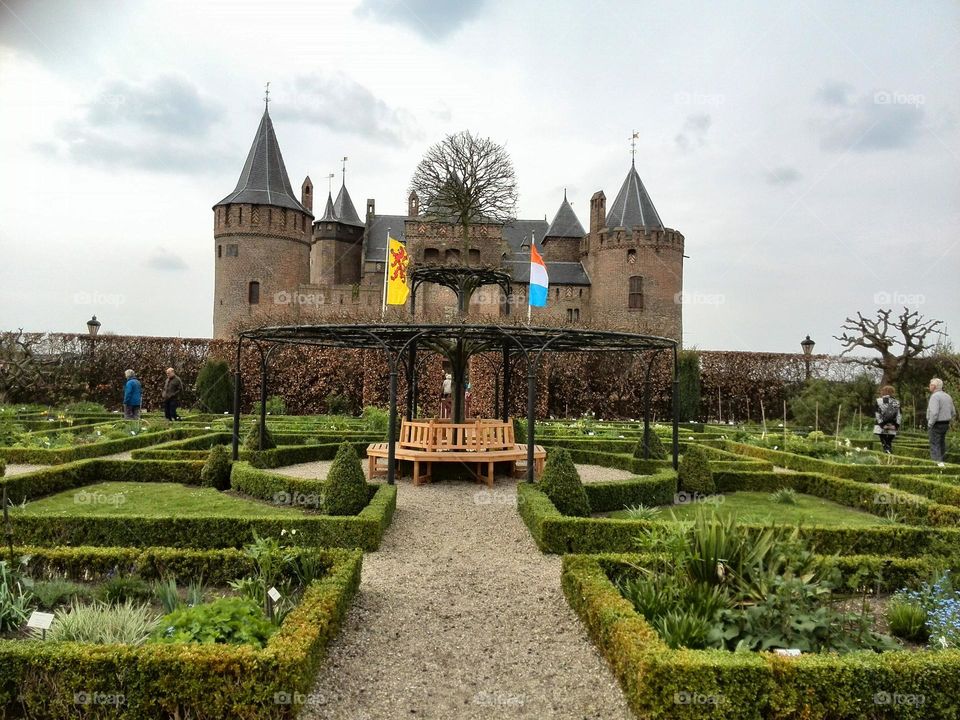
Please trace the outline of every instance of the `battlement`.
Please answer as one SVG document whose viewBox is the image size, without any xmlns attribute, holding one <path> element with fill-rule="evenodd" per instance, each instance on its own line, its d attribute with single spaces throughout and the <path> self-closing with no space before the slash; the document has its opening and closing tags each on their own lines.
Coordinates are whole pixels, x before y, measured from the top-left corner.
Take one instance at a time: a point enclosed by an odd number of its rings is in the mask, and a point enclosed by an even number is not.
<svg viewBox="0 0 960 720">
<path fill-rule="evenodd" d="M 311 222 L 309 216 L 300 211 L 280 207 L 239 203 L 219 206 L 214 209 L 214 238 L 241 235 L 254 235 L 276 237 L 310 243 Z"/>
</svg>

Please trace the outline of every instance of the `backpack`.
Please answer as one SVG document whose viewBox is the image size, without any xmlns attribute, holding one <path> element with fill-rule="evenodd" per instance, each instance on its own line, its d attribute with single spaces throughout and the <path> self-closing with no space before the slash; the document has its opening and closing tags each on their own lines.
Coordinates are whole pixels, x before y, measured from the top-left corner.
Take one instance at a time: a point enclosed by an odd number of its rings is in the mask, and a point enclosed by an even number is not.
<svg viewBox="0 0 960 720">
<path fill-rule="evenodd" d="M 899 412 L 899 402 L 892 398 L 880 402 L 880 419 L 878 424 L 882 426 L 889 425 L 896 425 Z"/>
</svg>

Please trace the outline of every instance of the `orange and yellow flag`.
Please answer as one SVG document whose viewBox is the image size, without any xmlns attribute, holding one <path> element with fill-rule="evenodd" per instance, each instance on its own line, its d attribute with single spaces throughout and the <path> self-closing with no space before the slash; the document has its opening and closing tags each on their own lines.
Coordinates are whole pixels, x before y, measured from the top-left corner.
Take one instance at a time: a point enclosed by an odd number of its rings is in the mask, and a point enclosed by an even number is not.
<svg viewBox="0 0 960 720">
<path fill-rule="evenodd" d="M 388 250 L 389 262 L 388 266 L 386 304 L 393 305 L 402 305 L 406 303 L 409 293 L 408 278 L 409 257 L 404 244 L 388 235 Z"/>
</svg>

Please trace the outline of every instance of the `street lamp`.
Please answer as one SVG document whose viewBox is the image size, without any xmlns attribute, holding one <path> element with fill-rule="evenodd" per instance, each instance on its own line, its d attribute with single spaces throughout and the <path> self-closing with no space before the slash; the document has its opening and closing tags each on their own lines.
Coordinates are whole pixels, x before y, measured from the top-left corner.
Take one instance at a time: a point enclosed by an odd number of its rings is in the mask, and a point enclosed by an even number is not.
<svg viewBox="0 0 960 720">
<path fill-rule="evenodd" d="M 800 343 L 804 354 L 805 370 L 805 380 L 809 380 L 811 376 L 810 369 L 810 360 L 815 343 L 808 334 L 804 340 Z"/>
<path fill-rule="evenodd" d="M 88 330 L 89 336 L 94 339 L 97 335 L 101 326 L 101 322 L 97 320 L 95 315 L 86 323 Z"/>
</svg>

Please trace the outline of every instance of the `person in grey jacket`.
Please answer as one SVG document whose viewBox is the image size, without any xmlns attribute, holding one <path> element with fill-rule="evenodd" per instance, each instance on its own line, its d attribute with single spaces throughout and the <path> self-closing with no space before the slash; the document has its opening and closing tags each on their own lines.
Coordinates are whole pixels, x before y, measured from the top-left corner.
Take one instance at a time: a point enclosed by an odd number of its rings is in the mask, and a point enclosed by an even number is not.
<svg viewBox="0 0 960 720">
<path fill-rule="evenodd" d="M 929 385 L 930 397 L 927 410 L 927 419 L 931 459 L 938 462 L 939 466 L 944 466 L 944 459 L 946 455 L 946 436 L 950 423 L 956 416 L 956 410 L 953 400 L 950 395 L 943 391 L 943 381 L 938 378 L 932 378 Z"/>
</svg>

